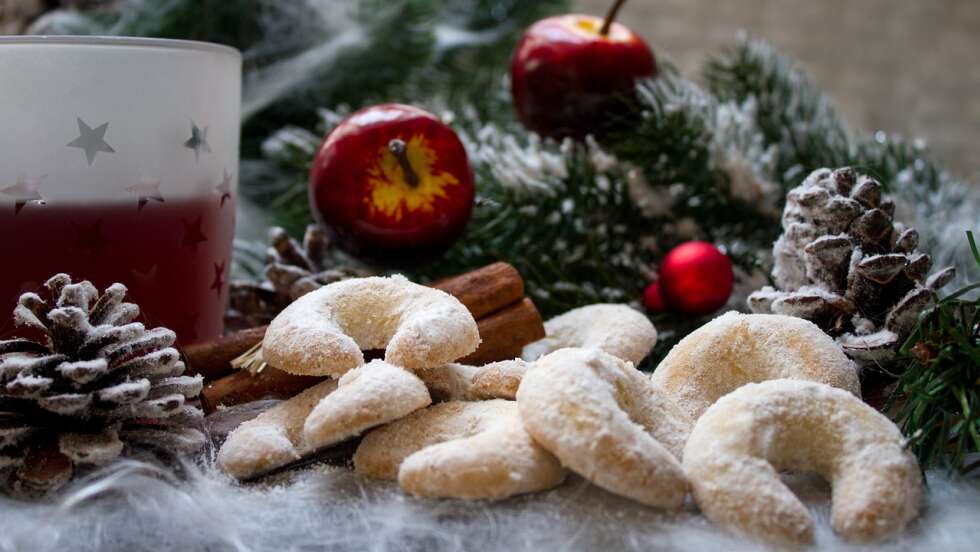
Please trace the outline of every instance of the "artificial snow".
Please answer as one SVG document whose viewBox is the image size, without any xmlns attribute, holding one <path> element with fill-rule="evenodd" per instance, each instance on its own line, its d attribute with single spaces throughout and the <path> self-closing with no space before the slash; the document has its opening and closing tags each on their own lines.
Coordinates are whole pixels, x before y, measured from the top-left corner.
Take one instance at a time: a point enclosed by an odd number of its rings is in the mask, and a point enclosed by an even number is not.
<svg viewBox="0 0 980 552">
<path fill-rule="evenodd" d="M 260 484 L 240 485 L 210 468 L 192 469 L 188 481 L 176 482 L 154 467 L 124 459 L 103 472 L 103 477 L 74 483 L 60 500 L 47 503 L 26 503 L 0 497 L 0 550 L 58 551 L 63 550 L 152 550 L 156 552 L 199 550 L 423 550 L 427 551 L 658 550 L 741 552 L 767 549 L 763 545 L 735 537 L 712 525 L 689 504 L 681 513 L 671 514 L 611 495 L 575 477 L 552 491 L 495 502 L 419 499 L 405 495 L 395 484 L 364 480 L 345 467 L 313 466 Z M 817 550 L 975 551 L 980 536 L 980 481 L 954 483 L 937 473 L 931 473 L 923 516 L 900 538 L 870 546 L 849 545 L 834 536 L 829 527 L 829 487 L 814 478 L 794 477 L 789 482 L 810 507 L 817 522 Z"/>
</svg>

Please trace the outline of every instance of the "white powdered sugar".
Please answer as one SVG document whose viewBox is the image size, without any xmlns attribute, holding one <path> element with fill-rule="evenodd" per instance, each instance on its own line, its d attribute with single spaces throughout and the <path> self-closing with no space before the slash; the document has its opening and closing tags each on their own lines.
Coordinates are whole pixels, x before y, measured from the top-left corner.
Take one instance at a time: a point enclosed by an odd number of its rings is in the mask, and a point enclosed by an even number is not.
<svg viewBox="0 0 980 552">
<path fill-rule="evenodd" d="M 522 357 L 529 362 L 561 348 L 574 347 L 595 348 L 634 364 L 639 364 L 649 353 L 657 342 L 657 331 L 646 316 L 629 306 L 621 304 L 594 304 L 571 310 L 545 322 L 545 331 L 546 337 L 527 345 L 522 352 Z"/>
<path fill-rule="evenodd" d="M 305 420 L 316 405 L 337 388 L 337 381 L 327 380 L 308 389 L 260 414 L 254 419 L 244 422 L 229 434 L 217 455 L 217 464 L 222 470 L 239 479 L 246 479 L 290 463 L 313 451 L 306 442 L 303 433 Z"/>
<path fill-rule="evenodd" d="M 435 368 L 417 370 L 415 374 L 424 381 L 433 399 L 438 401 L 457 400 L 482 400 L 499 398 L 513 400 L 524 373 L 528 370 L 529 364 L 521 359 L 513 359 L 487 364 L 479 367 L 453 363 Z"/>
<path fill-rule="evenodd" d="M 516 396 L 525 428 L 537 442 L 557 457 L 564 465 L 602 488 L 648 505 L 676 509 L 682 505 L 688 489 L 678 459 L 691 422 L 664 392 L 651 384 L 646 376 L 627 362 L 597 349 L 566 348 L 554 352 L 536 361 L 524 377 Z"/>
<path fill-rule="evenodd" d="M 475 351 L 480 342 L 477 325 L 469 311 L 454 297 L 442 291 L 410 282 L 400 274 L 389 277 L 356 278 L 329 284 L 298 299 L 281 312 L 271 323 L 263 341 L 263 356 L 268 363 L 287 372 L 305 375 L 326 375 L 339 376 L 363 363 L 361 350 L 386 348 L 385 360 L 409 370 L 439 366 L 455 360 Z"/>
<path fill-rule="evenodd" d="M 431 399 L 424 383 L 412 373 L 386 362 L 375 360 L 340 377 L 336 391 L 324 397 L 313 409 L 305 420 L 303 431 L 307 444 L 315 448 L 320 448 L 335 444 L 362 433 L 367 430 L 399 419 L 431 403 Z"/>
<path fill-rule="evenodd" d="M 779 378 L 801 379 L 823 383 L 845 390 L 859 397 L 860 391 L 857 369 L 832 339 L 811 322 L 798 318 L 781 315 L 741 314 L 733 311 L 720 316 L 691 333 L 674 346 L 654 372 L 652 382 L 672 395 L 693 420 L 697 420 L 705 410 L 719 398 L 745 384 Z"/>
<path fill-rule="evenodd" d="M 357 472 L 368 477 L 392 480 L 396 478 L 403 489 L 415 495 L 477 499 L 501 499 L 515 495 L 552 488 L 564 480 L 565 471 L 554 457 L 533 441 L 523 427 L 516 402 L 496 399 L 476 402 L 451 401 L 429 407 L 368 434 L 358 448 L 353 461 Z"/>
<path fill-rule="evenodd" d="M 712 521 L 746 535 L 780 543 L 805 543 L 813 541 L 814 522 L 802 502 L 781 482 L 777 471 L 815 472 L 830 482 L 833 488 L 831 523 L 835 531 L 846 539 L 861 542 L 881 539 L 900 531 L 918 514 L 922 493 L 920 472 L 915 458 L 906 448 L 903 436 L 891 421 L 850 393 L 823 384 L 798 380 L 780 379 L 742 386 L 714 403 L 697 422 L 684 449 L 683 465 L 699 508 Z"/>
</svg>

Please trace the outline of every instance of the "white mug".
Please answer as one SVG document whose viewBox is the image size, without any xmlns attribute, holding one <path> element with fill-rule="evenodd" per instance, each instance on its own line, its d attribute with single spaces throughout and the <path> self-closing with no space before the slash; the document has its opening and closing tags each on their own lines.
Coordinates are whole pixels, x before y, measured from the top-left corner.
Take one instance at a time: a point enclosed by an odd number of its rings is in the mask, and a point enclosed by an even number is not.
<svg viewBox="0 0 980 552">
<path fill-rule="evenodd" d="M 0 276 L 0 338 L 16 333 L 9 316 L 20 293 L 40 290 L 48 277 L 60 272 L 92 281 L 100 290 L 117 281 L 126 285 L 149 325 L 171 327 L 184 345 L 221 335 L 233 238 L 239 152 L 241 56 L 237 50 L 215 44 L 170 40 L 114 37 L 32 37 L 0 37 L 0 255 L 5 261 Z"/>
</svg>

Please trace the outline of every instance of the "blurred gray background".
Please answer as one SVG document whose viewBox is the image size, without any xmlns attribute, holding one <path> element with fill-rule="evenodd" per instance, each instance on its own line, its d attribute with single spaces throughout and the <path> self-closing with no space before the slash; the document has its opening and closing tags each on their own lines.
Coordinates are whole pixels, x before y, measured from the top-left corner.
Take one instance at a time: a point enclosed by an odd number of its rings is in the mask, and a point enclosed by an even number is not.
<svg viewBox="0 0 980 552">
<path fill-rule="evenodd" d="M 795 57 L 830 96 L 853 129 L 882 130 L 927 139 L 939 160 L 946 162 L 953 172 L 976 182 L 980 178 L 980 2 L 976 0 L 630 0 L 622 10 L 619 20 L 643 35 L 658 55 L 670 58 L 689 76 L 698 76 L 705 57 L 732 42 L 739 28 L 775 44 L 779 49 Z M 577 0 L 580 11 L 603 16 L 612 0 Z"/>
<path fill-rule="evenodd" d="M 688 76 L 697 76 L 705 57 L 732 42 L 738 29 L 745 29 L 753 36 L 770 40 L 781 50 L 795 57 L 830 95 L 852 127 L 870 131 L 882 130 L 927 139 L 938 157 L 959 176 L 980 182 L 980 157 L 977 153 L 980 119 L 980 0 L 629 0 L 619 19 L 643 35 L 659 56 L 672 59 Z M 0 34 L 18 33 L 36 14 L 55 5 L 89 5 L 100 0 L 0 0 Z M 579 11 L 603 16 L 613 0 L 576 0 Z"/>
</svg>

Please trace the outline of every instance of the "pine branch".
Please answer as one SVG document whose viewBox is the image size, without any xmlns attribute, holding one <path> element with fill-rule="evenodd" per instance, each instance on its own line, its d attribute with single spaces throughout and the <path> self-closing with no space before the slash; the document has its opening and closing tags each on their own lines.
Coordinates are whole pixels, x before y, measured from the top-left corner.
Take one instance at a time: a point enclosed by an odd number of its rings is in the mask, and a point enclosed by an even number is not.
<svg viewBox="0 0 980 552">
<path fill-rule="evenodd" d="M 675 224 L 680 221 L 697 221 L 697 234 L 685 236 L 683 232 L 677 232 L 677 241 L 698 237 L 728 247 L 744 268 L 751 269 L 757 260 L 748 250 L 767 249 L 775 238 L 774 225 L 778 220 L 781 191 L 769 183 L 771 170 L 761 158 L 771 154 L 763 150 L 749 152 L 752 144 L 740 144 L 739 139 L 756 131 L 752 120 L 736 120 L 742 107 L 729 103 L 721 104 L 669 66 L 664 66 L 657 78 L 638 86 L 638 102 L 632 109 L 634 120 L 625 119 L 603 142 L 620 160 L 632 163 L 643 172 L 645 184 L 667 202 L 658 212 L 664 224 Z"/>
<path fill-rule="evenodd" d="M 959 271 L 960 284 L 969 267 L 968 259 L 960 254 L 958 241 L 950 239 L 948 229 L 967 229 L 980 227 L 980 198 L 975 187 L 955 178 L 934 161 L 926 145 L 920 140 L 909 140 L 879 132 L 870 135 L 850 131 L 837 114 L 826 96 L 790 58 L 777 52 L 767 43 L 741 36 L 733 47 L 710 60 L 706 66 L 705 77 L 712 92 L 721 100 L 755 103 L 754 117 L 767 143 L 774 148 L 776 161 L 774 175 L 785 191 L 793 187 L 807 174 L 817 168 L 851 166 L 878 179 L 906 211 L 905 222 L 918 229 L 921 235 L 920 247 L 931 254 L 935 263 L 941 266 L 952 265 Z"/>
<path fill-rule="evenodd" d="M 423 281 L 469 270 L 500 259 L 515 264 L 528 281 L 528 289 L 545 316 L 554 316 L 572 308 L 595 302 L 638 302 L 643 287 L 652 279 L 652 263 L 674 245 L 689 239 L 704 238 L 723 245 L 745 272 L 758 271 L 760 252 L 768 251 L 778 225 L 777 196 L 768 167 L 759 161 L 770 154 L 759 146 L 752 120 L 739 106 L 721 105 L 674 71 L 669 71 L 640 87 L 639 100 L 618 125 L 622 132 L 609 134 L 603 141 L 616 155 L 605 152 L 594 141 L 584 144 L 542 142 L 516 125 L 486 124 L 474 108 L 446 114 L 465 142 L 475 171 L 478 196 L 473 218 L 463 239 L 436 262 L 418 269 L 413 276 Z M 259 203 L 277 202 L 298 215 L 290 221 L 276 220 L 297 235 L 309 219 L 305 198 L 306 168 L 317 141 L 317 134 L 294 128 L 279 131 L 263 144 L 267 160 L 283 178 L 266 178 L 269 187 L 253 187 Z M 648 367 L 701 321 L 669 314 L 656 320 L 664 336 Z M 324 131 L 342 115 L 324 111 Z"/>
<path fill-rule="evenodd" d="M 198 0 L 124 0 L 99 6 L 87 12 L 80 12 L 75 9 L 58 10 L 46 17 L 47 25 L 41 30 L 46 34 L 91 34 L 169 38 L 210 41 L 230 45 L 240 49 L 247 49 L 263 37 L 262 20 L 276 17 L 285 3 L 271 2 L 267 0 L 224 0 L 216 2 L 202 2 Z"/>
<path fill-rule="evenodd" d="M 721 101 L 745 102 L 751 99 L 757 103 L 757 122 L 768 143 L 778 146 L 777 175 L 781 178 L 784 191 L 792 187 L 812 170 L 821 167 L 838 167 L 852 164 L 849 132 L 829 100 L 795 64 L 791 59 L 777 52 L 766 42 L 750 39 L 743 35 L 738 38 L 734 46 L 708 61 L 703 72 L 709 88 Z"/>
<path fill-rule="evenodd" d="M 721 101 L 754 101 L 758 105 L 756 119 L 768 142 L 778 147 L 777 173 L 787 189 L 815 168 L 851 166 L 886 183 L 895 182 L 904 171 L 912 171 L 907 176 L 929 190 L 938 190 L 956 181 L 932 160 L 929 151 L 922 142 L 878 132 L 870 136 L 850 130 L 837 113 L 830 100 L 792 59 L 778 52 L 765 41 L 750 39 L 743 35 L 738 38 L 734 46 L 709 60 L 705 67 L 704 76 L 712 93 Z"/>
<path fill-rule="evenodd" d="M 525 278 L 528 290 L 545 317 L 553 316 L 575 307 L 596 302 L 631 302 L 636 300 L 647 280 L 645 272 L 652 260 L 652 252 L 642 244 L 652 239 L 656 229 L 631 201 L 626 177 L 618 166 L 604 166 L 597 150 L 569 142 L 560 145 L 532 140 L 522 145 L 512 136 L 489 126 L 482 130 L 481 141 L 473 147 L 478 190 L 477 202 L 472 220 L 464 237 L 437 261 L 416 271 L 415 277 L 425 280 L 461 272 L 501 259 L 514 264 Z"/>
<path fill-rule="evenodd" d="M 890 397 L 885 411 L 895 408 L 895 419 L 909 439 L 912 451 L 918 456 L 923 468 L 942 467 L 962 475 L 980 475 L 980 463 L 976 463 L 976 455 L 980 453 L 980 299 L 964 299 L 969 292 L 980 288 L 978 283 L 963 288 L 945 298 L 924 314 L 901 350 L 908 364 L 898 378 L 897 387 Z M 978 268 L 980 257 L 971 231 L 967 235 Z"/>
</svg>

